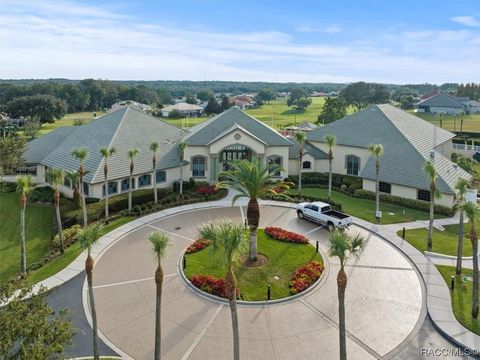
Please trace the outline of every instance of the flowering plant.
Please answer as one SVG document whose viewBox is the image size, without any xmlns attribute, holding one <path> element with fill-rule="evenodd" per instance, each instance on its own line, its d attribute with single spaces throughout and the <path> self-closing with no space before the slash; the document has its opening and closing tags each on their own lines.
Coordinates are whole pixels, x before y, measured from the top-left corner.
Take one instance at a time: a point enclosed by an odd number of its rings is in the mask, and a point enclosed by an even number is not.
<svg viewBox="0 0 480 360">
<path fill-rule="evenodd" d="M 207 197 L 216 193 L 217 191 L 216 187 L 213 185 L 201 185 L 196 188 L 196 192 L 199 196 L 200 195 Z"/>
<path fill-rule="evenodd" d="M 210 294 L 225 298 L 227 298 L 227 290 L 226 283 L 225 279 L 221 278 L 216 278 L 211 275 L 193 275 L 190 280 L 193 285 L 201 290 L 206 292 Z M 236 290 L 237 297 L 238 299 L 240 293 L 238 287 Z"/>
<path fill-rule="evenodd" d="M 185 254 L 191 254 L 199 251 L 202 250 L 210 245 L 211 245 L 212 241 L 211 240 L 201 239 L 196 240 L 196 241 L 189 245 L 185 252 L 187 253 Z"/>
<path fill-rule="evenodd" d="M 308 238 L 300 234 L 294 233 L 296 232 L 291 232 L 278 227 L 267 227 L 265 230 L 266 234 L 273 238 L 277 240 L 289 242 L 307 244 L 308 242 Z"/>
<path fill-rule="evenodd" d="M 324 268 L 320 262 L 316 261 L 311 261 L 310 263 L 303 265 L 296 270 L 290 282 L 290 290 L 291 294 L 296 294 L 301 292 L 305 290 L 313 284 L 320 276 L 323 272 Z"/>
</svg>

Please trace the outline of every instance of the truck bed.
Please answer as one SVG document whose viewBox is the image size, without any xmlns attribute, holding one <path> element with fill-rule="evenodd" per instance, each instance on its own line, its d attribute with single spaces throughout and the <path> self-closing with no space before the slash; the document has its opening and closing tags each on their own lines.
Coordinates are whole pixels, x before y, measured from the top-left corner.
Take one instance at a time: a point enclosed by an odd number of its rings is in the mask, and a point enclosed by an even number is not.
<svg viewBox="0 0 480 360">
<path fill-rule="evenodd" d="M 349 215 L 342 213 L 338 211 L 333 210 L 329 210 L 331 211 L 324 212 L 325 215 L 337 218 L 341 220 L 349 217 Z"/>
</svg>

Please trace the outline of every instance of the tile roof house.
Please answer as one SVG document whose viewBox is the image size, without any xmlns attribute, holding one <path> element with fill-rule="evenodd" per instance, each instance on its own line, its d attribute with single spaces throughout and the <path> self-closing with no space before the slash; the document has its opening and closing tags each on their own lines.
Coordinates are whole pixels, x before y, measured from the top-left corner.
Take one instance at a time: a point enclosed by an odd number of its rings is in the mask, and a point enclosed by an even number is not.
<svg viewBox="0 0 480 360">
<path fill-rule="evenodd" d="M 478 102 L 474 100 L 470 100 L 469 97 L 458 97 L 443 93 L 435 92 L 430 97 L 424 98 L 414 106 L 418 112 L 422 112 L 435 114 L 440 113 L 457 115 L 463 112 L 467 114 L 480 112 L 480 107 Z"/>
<path fill-rule="evenodd" d="M 161 109 L 161 113 L 163 117 L 168 117 L 170 113 L 174 110 L 178 111 L 184 115 L 185 116 L 191 117 L 195 117 L 199 116 L 203 113 L 204 109 L 203 107 L 195 104 L 189 104 L 185 102 L 181 102 L 179 103 L 175 103 L 177 104 L 167 106 Z"/>
</svg>

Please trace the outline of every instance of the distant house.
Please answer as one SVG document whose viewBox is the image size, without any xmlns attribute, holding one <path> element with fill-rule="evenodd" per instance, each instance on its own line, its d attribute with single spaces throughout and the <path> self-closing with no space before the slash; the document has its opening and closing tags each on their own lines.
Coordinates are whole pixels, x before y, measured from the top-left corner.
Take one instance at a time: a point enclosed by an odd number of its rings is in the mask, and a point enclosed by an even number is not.
<svg viewBox="0 0 480 360">
<path fill-rule="evenodd" d="M 198 105 L 185 103 L 186 102 L 182 102 L 176 104 L 167 106 L 161 109 L 161 113 L 163 117 L 168 117 L 172 111 L 176 110 L 186 117 L 195 117 L 199 116 L 203 113 L 204 109 L 203 107 Z"/>
<path fill-rule="evenodd" d="M 314 130 L 319 126 L 315 124 L 307 121 L 304 122 L 300 123 L 298 127 L 298 130 L 307 132 L 310 131 Z"/>
<path fill-rule="evenodd" d="M 448 114 L 455 115 L 463 113 L 480 113 L 480 103 L 474 100 L 470 100 L 469 97 L 460 97 L 438 92 L 434 92 L 430 97 L 425 98 L 416 104 L 415 106 L 418 112 L 422 112 L 436 114 Z"/>
<path fill-rule="evenodd" d="M 242 94 L 241 95 L 231 96 L 228 100 L 241 110 L 245 110 L 247 108 L 253 107 L 255 104 L 254 94 Z"/>
<path fill-rule="evenodd" d="M 330 96 L 327 93 L 319 91 L 314 91 L 309 95 L 312 97 L 325 97 Z"/>
<path fill-rule="evenodd" d="M 110 112 L 117 111 L 117 110 L 130 106 L 142 111 L 147 112 L 151 112 L 153 108 L 149 105 L 141 103 L 131 100 L 124 100 L 126 101 L 121 101 L 113 104 L 109 110 L 107 111 Z"/>
</svg>

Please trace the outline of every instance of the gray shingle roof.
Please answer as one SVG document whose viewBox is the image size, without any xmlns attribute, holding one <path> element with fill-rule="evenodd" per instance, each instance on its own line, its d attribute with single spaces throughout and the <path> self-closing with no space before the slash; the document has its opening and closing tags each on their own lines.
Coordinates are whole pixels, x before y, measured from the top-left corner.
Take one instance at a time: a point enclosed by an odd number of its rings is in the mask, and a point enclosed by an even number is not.
<svg viewBox="0 0 480 360">
<path fill-rule="evenodd" d="M 109 179 L 128 177 L 129 173 L 129 160 L 127 156 L 128 150 L 132 148 L 139 148 L 139 153 L 135 161 L 135 174 L 144 173 L 151 170 L 152 153 L 149 149 L 150 142 L 155 141 L 159 143 L 159 150 L 157 156 L 157 169 L 164 169 L 180 165 L 178 144 L 186 133 L 180 129 L 132 107 L 127 107 L 116 111 L 112 112 L 77 128 L 74 132 L 60 143 L 40 162 L 46 166 L 64 169 L 68 171 L 75 171 L 80 163 L 70 155 L 72 150 L 82 148 L 88 148 L 88 157 L 84 165 L 88 171 L 85 180 L 90 183 L 95 183 L 103 181 L 103 159 L 100 154 L 100 148 L 105 147 L 116 147 L 116 152 L 109 160 Z M 42 137 L 39 141 L 46 138 Z"/>
<path fill-rule="evenodd" d="M 189 145 L 193 145 L 202 146 L 209 143 L 213 140 L 236 124 L 255 136 L 270 146 L 285 145 L 291 145 L 290 141 L 275 130 L 258 120 L 235 107 L 233 107 L 218 115 L 217 115 L 202 123 L 191 128 L 190 133 L 184 141 Z"/>
<path fill-rule="evenodd" d="M 418 106 L 424 106 L 445 107 L 449 107 L 460 108 L 464 106 L 458 101 L 460 100 L 450 96 L 442 93 L 438 93 L 434 95 L 424 100 L 423 100 L 416 104 Z"/>
<path fill-rule="evenodd" d="M 36 164 L 41 162 L 45 158 L 69 136 L 79 128 L 75 126 L 64 126 L 66 127 L 61 127 L 41 137 L 28 142 L 26 148 L 24 155 L 25 162 L 28 164 Z"/>
<path fill-rule="evenodd" d="M 383 181 L 423 189 L 428 189 L 429 181 L 423 170 L 424 162 L 430 159 L 430 151 L 434 143 L 438 145 L 453 138 L 454 134 L 435 126 L 430 123 L 388 104 L 370 106 L 366 109 L 315 130 L 307 134 L 307 140 L 324 142 L 325 135 L 332 133 L 336 136 L 337 144 L 349 146 L 354 146 L 366 148 L 369 144 L 382 143 L 385 149 L 381 162 L 380 179 Z M 453 193 L 455 184 L 459 177 L 470 179 L 471 175 L 459 168 L 457 169 L 450 160 L 438 153 L 435 157 L 435 164 L 438 174 L 437 186 L 442 193 Z M 369 179 L 375 179 L 375 167 L 374 160 L 370 157 L 359 176 Z"/>
<path fill-rule="evenodd" d="M 304 147 L 304 154 L 308 154 L 312 156 L 316 159 L 328 159 L 328 154 L 307 142 L 305 142 Z M 298 159 L 299 155 L 299 143 L 294 139 L 290 139 L 291 143 L 292 141 L 292 146 L 290 146 L 289 151 L 289 159 Z"/>
</svg>

